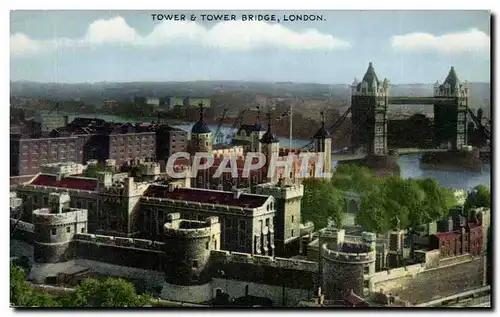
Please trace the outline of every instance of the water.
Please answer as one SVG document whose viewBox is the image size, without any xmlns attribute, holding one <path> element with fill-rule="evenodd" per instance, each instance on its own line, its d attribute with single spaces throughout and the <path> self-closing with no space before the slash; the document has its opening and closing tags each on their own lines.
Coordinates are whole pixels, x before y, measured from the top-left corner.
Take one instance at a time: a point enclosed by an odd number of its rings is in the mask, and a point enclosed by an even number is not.
<svg viewBox="0 0 500 317">
<path fill-rule="evenodd" d="M 421 154 L 411 154 L 405 155 L 399 157 L 399 165 L 401 169 L 401 174 L 403 178 L 424 178 L 431 177 L 436 179 L 442 187 L 453 188 L 459 189 L 464 188 L 469 189 L 481 184 L 491 187 L 491 168 L 490 164 L 485 164 L 482 172 L 454 172 L 422 169 L 420 163 Z M 107 121 L 120 122 L 128 122 L 137 123 L 155 120 L 155 118 L 146 118 L 130 119 L 112 115 L 90 114 L 69 114 L 69 121 L 73 120 L 76 116 L 93 118 L 97 117 Z M 309 140 L 294 140 L 292 142 L 292 147 L 301 147 L 311 142 Z M 230 126 L 222 125 L 220 130 L 225 136 L 235 132 Z M 281 147 L 289 147 L 289 138 L 279 137 Z M 182 129 L 190 131 L 193 123 L 189 124 L 180 124 L 175 126 Z M 216 131 L 217 125 L 208 125 L 212 131 Z"/>
<path fill-rule="evenodd" d="M 459 189 L 464 188 L 469 189 L 481 184 L 490 187 L 491 185 L 491 164 L 485 164 L 482 172 L 455 172 L 436 170 L 421 169 L 420 159 L 423 154 L 412 154 L 410 155 L 402 155 L 399 159 L 399 165 L 401 169 L 401 176 L 404 178 L 428 178 L 426 177 L 435 178 L 439 182 L 442 187 L 453 188 Z"/>
</svg>

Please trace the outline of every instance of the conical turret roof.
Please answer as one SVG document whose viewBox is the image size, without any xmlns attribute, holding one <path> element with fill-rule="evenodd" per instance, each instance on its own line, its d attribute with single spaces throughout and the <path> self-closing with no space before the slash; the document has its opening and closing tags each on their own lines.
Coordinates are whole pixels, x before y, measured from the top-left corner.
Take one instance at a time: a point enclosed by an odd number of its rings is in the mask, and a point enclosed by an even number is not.
<svg viewBox="0 0 500 317">
<path fill-rule="evenodd" d="M 372 91 L 371 90 L 375 83 L 376 88 L 377 87 L 381 84 L 378 78 L 374 69 L 373 64 L 374 63 L 370 62 L 367 70 L 362 80 L 358 85 L 358 90 L 361 86 L 362 82 L 366 82 L 368 85 L 368 90 Z"/>
<path fill-rule="evenodd" d="M 455 88 L 460 82 L 453 66 L 452 66 L 448 74 L 448 75 L 443 83 L 443 85 L 448 84 L 451 86 L 449 87 Z"/>
</svg>

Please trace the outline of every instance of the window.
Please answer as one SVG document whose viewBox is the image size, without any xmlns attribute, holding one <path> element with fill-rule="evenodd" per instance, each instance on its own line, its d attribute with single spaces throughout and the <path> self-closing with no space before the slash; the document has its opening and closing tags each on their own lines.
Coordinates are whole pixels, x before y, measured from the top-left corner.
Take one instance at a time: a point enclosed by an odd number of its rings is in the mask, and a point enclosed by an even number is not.
<svg viewBox="0 0 500 317">
<path fill-rule="evenodd" d="M 292 224 L 294 221 L 294 216 L 292 214 L 291 219 Z"/>
<path fill-rule="evenodd" d="M 365 265 L 364 268 L 364 274 L 369 274 L 369 265 Z"/>
<path fill-rule="evenodd" d="M 80 201 L 76 201 L 76 208 L 81 208 L 82 207 L 82 203 Z"/>
<path fill-rule="evenodd" d="M 54 228 L 51 230 L 51 234 L 53 235 L 56 235 L 57 233 L 56 228 Z"/>
<path fill-rule="evenodd" d="M 294 237 L 294 231 L 292 228 L 291 233 L 291 237 Z"/>
<path fill-rule="evenodd" d="M 192 267 L 194 268 L 198 268 L 198 264 L 197 260 L 193 260 L 192 263 Z"/>
<path fill-rule="evenodd" d="M 265 222 L 266 227 L 269 227 L 270 221 L 270 220 L 271 219 L 267 218 L 266 217 Z"/>
<path fill-rule="evenodd" d="M 82 227 L 81 229 L 81 233 L 85 233 L 85 227 Z"/>
<path fill-rule="evenodd" d="M 66 232 L 69 233 L 71 232 L 71 227 L 68 226 L 66 229 Z"/>
<path fill-rule="evenodd" d="M 246 228 L 246 224 L 245 220 L 240 220 L 239 223 L 239 230 L 245 230 Z"/>
</svg>

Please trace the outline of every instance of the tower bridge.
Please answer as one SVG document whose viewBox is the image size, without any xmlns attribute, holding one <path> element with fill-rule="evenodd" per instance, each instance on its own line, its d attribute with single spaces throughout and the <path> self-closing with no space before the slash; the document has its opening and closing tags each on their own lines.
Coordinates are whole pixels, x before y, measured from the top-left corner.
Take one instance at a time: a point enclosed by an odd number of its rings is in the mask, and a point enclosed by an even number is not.
<svg viewBox="0 0 500 317">
<path fill-rule="evenodd" d="M 435 82 L 433 96 L 390 96 L 388 79 L 380 81 L 371 62 L 360 83 L 355 79 L 351 87 L 351 107 L 345 112 L 351 114 L 351 145 L 353 154 L 332 154 L 335 161 L 341 161 L 370 160 L 378 165 L 394 161 L 387 158 L 401 154 L 428 152 L 433 152 L 430 160 L 443 161 L 448 160 L 458 153 L 463 156 L 463 164 L 476 164 L 475 154 L 463 154 L 467 148 L 467 116 L 470 116 L 476 125 L 481 125 L 469 108 L 469 99 L 470 91 L 467 82 L 460 82 L 453 66 L 442 84 Z M 389 104 L 398 105 L 433 105 L 434 109 L 433 136 L 433 145 L 427 149 L 389 149 L 387 144 L 388 138 L 388 108 Z M 483 131 L 486 138 L 490 139 L 490 130 L 482 126 L 477 127 Z M 338 128 L 342 122 L 337 122 L 332 125 L 334 129 Z M 406 132 L 410 134 L 419 133 L 418 129 Z M 347 116 L 343 115 L 338 121 L 344 121 Z M 441 155 L 439 152 L 453 152 Z"/>
</svg>

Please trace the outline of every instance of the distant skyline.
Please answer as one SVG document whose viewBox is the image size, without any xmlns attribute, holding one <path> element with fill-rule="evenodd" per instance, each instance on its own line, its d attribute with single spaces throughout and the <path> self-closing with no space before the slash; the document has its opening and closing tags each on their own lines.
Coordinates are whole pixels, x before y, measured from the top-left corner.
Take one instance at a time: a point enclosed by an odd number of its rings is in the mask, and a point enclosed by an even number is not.
<svg viewBox="0 0 500 317">
<path fill-rule="evenodd" d="M 323 15 L 323 21 L 274 23 L 233 21 L 212 23 L 199 21 L 173 22 L 152 21 L 151 13 L 220 14 L 274 14 L 278 17 L 288 14 L 303 14 L 304 12 L 282 11 L 269 12 L 121 11 L 11 11 L 10 58 L 11 81 L 28 81 L 65 83 L 108 82 L 225 80 L 337 84 L 348 84 L 364 75 L 369 62 L 373 62 L 378 77 L 389 79 L 392 84 L 431 83 L 444 80 L 451 66 L 455 66 L 459 79 L 474 82 L 490 82 L 490 13 L 486 11 L 319 11 L 306 13 Z"/>
</svg>

